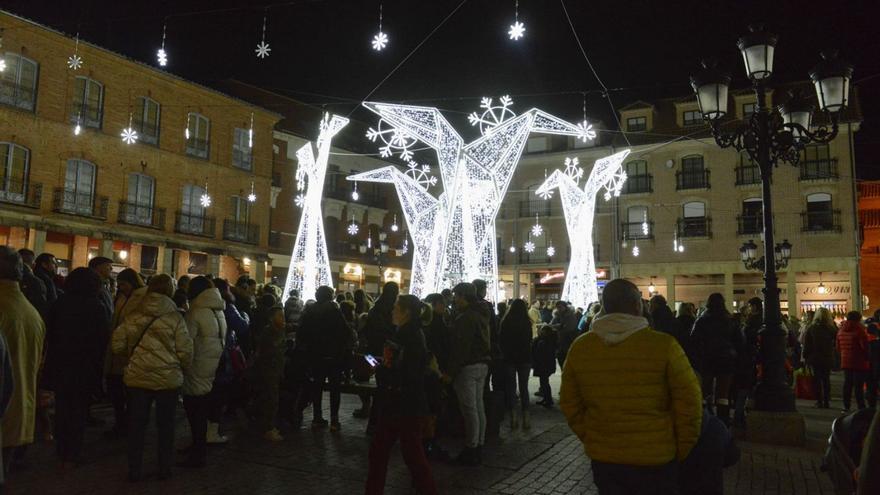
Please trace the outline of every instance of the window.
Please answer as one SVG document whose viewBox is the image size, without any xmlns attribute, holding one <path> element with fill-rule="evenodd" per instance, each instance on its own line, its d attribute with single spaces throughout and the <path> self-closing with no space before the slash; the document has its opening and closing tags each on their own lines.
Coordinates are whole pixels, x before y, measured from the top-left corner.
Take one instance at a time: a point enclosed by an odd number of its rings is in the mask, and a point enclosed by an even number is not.
<svg viewBox="0 0 880 495">
<path fill-rule="evenodd" d="M 34 112 L 37 87 L 38 64 L 32 60 L 15 53 L 6 52 L 4 56 L 6 68 L 0 75 L 0 102 L 1 103 Z"/>
<path fill-rule="evenodd" d="M 158 144 L 160 115 L 160 107 L 159 103 L 147 97 L 140 97 L 138 100 L 138 107 L 135 116 L 135 121 L 134 126 L 138 133 L 138 141 L 154 145 Z"/>
<path fill-rule="evenodd" d="M 324 185 L 324 189 L 325 193 L 332 193 L 336 191 L 338 186 L 339 179 L 340 173 L 340 168 L 338 165 L 334 165 L 330 164 L 332 165 L 328 165 L 327 171 L 325 177 Z"/>
<path fill-rule="evenodd" d="M 29 150 L 21 146 L 11 143 L 0 143 L 0 200 L 23 202 L 27 194 L 27 186 L 29 159 Z"/>
<path fill-rule="evenodd" d="M 646 117 L 633 117 L 627 119 L 627 130 L 630 132 L 634 132 L 645 131 L 647 127 L 647 121 Z"/>
<path fill-rule="evenodd" d="M 683 214 L 684 218 L 701 218 L 705 217 L 705 203 L 701 202 L 690 202 L 683 205 Z"/>
<path fill-rule="evenodd" d="M 188 184 L 184 186 L 181 204 L 181 212 L 178 219 L 178 230 L 187 233 L 203 233 L 205 229 L 205 209 L 201 203 L 201 198 L 205 193 L 205 189 L 200 186 L 192 184 Z"/>
<path fill-rule="evenodd" d="M 706 210 L 705 203 L 701 202 L 688 202 L 683 205 L 683 218 L 679 220 L 678 237 L 705 237 L 709 235 L 709 229 L 708 220 L 706 216 Z"/>
<path fill-rule="evenodd" d="M 703 157 L 698 155 L 693 155 L 682 158 L 681 163 L 681 171 L 676 173 L 677 181 L 677 189 L 696 189 L 709 187 L 708 178 L 708 171 L 705 170 Z"/>
<path fill-rule="evenodd" d="M 749 119 L 755 112 L 756 107 L 756 103 L 752 102 L 753 103 L 744 103 L 742 106 L 742 113 L 744 119 Z"/>
<path fill-rule="evenodd" d="M 621 191 L 625 194 L 652 192 L 652 177 L 647 171 L 647 162 L 643 160 L 637 160 L 626 163 L 624 168 L 627 176 L 627 180 L 624 184 L 623 191 Z"/>
<path fill-rule="evenodd" d="M 197 113 L 189 113 L 188 118 L 186 134 L 186 153 L 195 157 L 207 159 L 209 156 L 209 131 L 210 123 L 207 117 Z"/>
<path fill-rule="evenodd" d="M 758 234 L 763 232 L 763 221 L 762 217 L 763 203 L 761 198 L 747 198 L 742 203 L 742 211 L 740 219 L 738 234 Z"/>
<path fill-rule="evenodd" d="M 690 111 L 685 111 L 683 114 L 683 126 L 689 126 L 697 125 L 702 124 L 703 120 L 701 113 L 697 110 Z"/>
<path fill-rule="evenodd" d="M 830 152 L 828 144 L 821 144 L 819 145 L 811 145 L 804 147 L 802 154 L 802 161 L 807 162 L 826 161 L 830 160 Z"/>
<path fill-rule="evenodd" d="M 83 160 L 71 159 L 67 161 L 65 179 L 64 192 L 62 206 L 64 211 L 86 215 L 91 215 L 93 211 L 95 189 L 96 167 L 93 163 Z"/>
<path fill-rule="evenodd" d="M 831 194 L 825 193 L 815 193 L 807 196 L 807 208 L 804 228 L 807 230 L 818 231 L 833 230 L 835 225 Z"/>
<path fill-rule="evenodd" d="M 73 106 L 70 118 L 72 123 L 93 128 L 101 128 L 102 124 L 103 96 L 103 85 L 95 80 L 81 76 L 76 78 L 75 82 Z"/>
<path fill-rule="evenodd" d="M 811 180 L 834 179 L 838 178 L 837 160 L 830 157 L 830 151 L 828 145 L 823 144 L 821 145 L 810 145 L 805 147 L 801 153 L 801 159 L 799 165 L 801 180 Z"/>
<path fill-rule="evenodd" d="M 760 169 L 754 161 L 753 161 L 746 151 L 740 152 L 739 161 L 739 165 L 735 168 L 736 176 L 736 185 L 740 185 L 757 184 L 761 183 L 761 176 Z"/>
<path fill-rule="evenodd" d="M 527 139 L 527 153 L 545 152 L 549 150 L 549 139 L 545 136 L 538 136 Z"/>
<path fill-rule="evenodd" d="M 231 217 L 235 222 L 242 223 L 247 223 L 249 219 L 249 214 L 250 204 L 246 198 L 238 196 L 231 196 L 231 209 L 230 211 Z"/>
<path fill-rule="evenodd" d="M 124 219 L 126 223 L 140 225 L 151 225 L 153 213 L 153 206 L 155 182 L 152 177 L 139 173 L 129 173 L 128 190 L 128 197 L 126 206 Z"/>
<path fill-rule="evenodd" d="M 233 153 L 233 165 L 238 168 L 246 170 L 252 170 L 252 149 L 250 145 L 249 130 L 240 128 L 234 128 Z"/>
<path fill-rule="evenodd" d="M 627 209 L 627 222 L 624 231 L 627 239 L 643 239 L 652 237 L 651 227 L 648 218 L 648 208 L 645 206 L 632 206 Z"/>
</svg>

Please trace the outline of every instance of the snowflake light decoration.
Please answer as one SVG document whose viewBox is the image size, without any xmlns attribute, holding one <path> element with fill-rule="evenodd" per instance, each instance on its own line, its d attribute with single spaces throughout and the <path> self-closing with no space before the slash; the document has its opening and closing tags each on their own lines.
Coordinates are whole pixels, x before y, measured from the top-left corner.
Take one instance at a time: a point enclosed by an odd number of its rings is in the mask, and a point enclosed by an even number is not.
<svg viewBox="0 0 880 495">
<path fill-rule="evenodd" d="M 640 250 L 638 246 L 636 245 L 634 245 L 632 249 L 632 256 L 637 257 L 640 255 Z"/>
<path fill-rule="evenodd" d="M 438 160 L 439 177 L 444 189 L 438 198 L 429 194 L 421 184 L 399 168 L 388 166 L 351 176 L 347 180 L 392 183 L 396 188 L 413 243 L 413 260 L 410 293 L 419 297 L 450 287 L 459 282 L 479 278 L 485 280 L 490 288 L 489 298 L 497 301 L 498 264 L 495 218 L 529 136 L 532 132 L 581 137 L 582 131 L 578 126 L 534 108 L 516 116 L 509 108 L 511 102 L 506 98 L 494 112 L 486 113 L 493 104 L 485 99 L 484 114 L 478 115 L 474 125 L 482 124 L 482 136 L 467 144 L 436 108 L 367 102 L 363 105 L 373 112 L 392 129 L 396 129 L 435 150 Z M 373 130 L 374 136 L 378 140 L 378 131 Z"/>
<path fill-rule="evenodd" d="M 162 40 L 161 44 L 160 49 L 157 50 L 157 59 L 158 65 L 163 67 L 167 65 L 168 58 L 165 50 L 165 46 L 167 23 L 163 27 Z"/>
<path fill-rule="evenodd" d="M 300 208 L 303 208 L 305 203 L 305 196 L 302 194 L 297 194 L 294 200 L 295 205 Z"/>
<path fill-rule="evenodd" d="M 506 95 L 499 98 L 500 105 L 493 105 L 493 99 L 486 97 L 482 98 L 480 107 L 484 109 L 483 113 L 473 112 L 467 117 L 472 126 L 479 126 L 481 134 L 483 135 L 510 119 L 515 117 L 515 113 L 509 108 L 514 101 Z"/>
<path fill-rule="evenodd" d="M 212 202 L 211 198 L 206 191 L 206 192 L 201 195 L 200 198 L 200 203 L 203 208 L 207 208 L 211 206 Z"/>
<path fill-rule="evenodd" d="M 263 59 L 270 55 L 271 49 L 269 45 L 266 41 L 266 32 L 267 12 L 264 12 L 263 22 L 262 27 L 262 35 L 261 42 L 257 44 L 255 51 L 256 57 Z"/>
<path fill-rule="evenodd" d="M 579 164 L 579 159 L 576 157 L 572 158 L 566 157 L 564 161 L 565 169 L 565 174 L 569 176 L 577 185 L 583 176 L 584 172 L 583 168 Z"/>
<path fill-rule="evenodd" d="M 530 254 L 534 252 L 536 246 L 535 245 L 531 240 L 528 240 L 524 245 L 523 247 L 524 251 Z"/>
<path fill-rule="evenodd" d="M 385 158 L 390 157 L 397 153 L 402 160 L 408 161 L 412 159 L 413 153 L 410 149 L 418 142 L 405 131 L 391 127 L 381 118 L 375 129 L 370 127 L 367 132 L 366 137 L 373 142 L 380 140 L 384 145 L 379 147 L 380 155 Z"/>
<path fill-rule="evenodd" d="M 436 185 L 438 180 L 436 176 L 429 175 L 431 170 L 429 165 L 425 164 L 420 165 L 414 161 L 408 161 L 407 166 L 406 174 L 410 177 L 421 187 L 425 190 L 432 186 Z"/>
<path fill-rule="evenodd" d="M 255 193 L 255 187 L 254 180 L 253 182 L 252 180 L 250 193 L 247 196 L 247 201 L 251 203 L 255 203 L 257 198 L 256 194 Z"/>
<path fill-rule="evenodd" d="M 127 128 L 123 129 L 120 135 L 124 143 L 129 144 L 129 145 L 135 143 L 138 139 L 138 135 L 136 131 L 132 126 L 132 114 L 130 113 L 129 125 Z"/>
<path fill-rule="evenodd" d="M 549 247 L 548 245 L 546 252 L 548 257 L 553 257 L 556 253 L 556 252 L 555 248 L 551 245 Z"/>
<path fill-rule="evenodd" d="M 641 225 L 642 233 L 644 236 L 648 236 L 649 234 L 649 225 L 647 221 L 643 221 Z"/>
<path fill-rule="evenodd" d="M 581 188 L 570 175 L 561 170 L 554 171 L 535 193 L 539 195 L 543 189 L 559 188 L 569 239 L 577 238 L 579 242 L 571 242 L 571 257 L 561 299 L 571 301 L 574 306 L 586 307 L 590 303 L 598 300 L 593 242 L 593 230 L 596 205 L 596 195 L 604 188 L 617 192 L 622 187 L 626 176 L 622 172 L 622 165 L 630 150 L 625 150 L 596 161 L 585 182 Z"/>
<path fill-rule="evenodd" d="M 69 56 L 67 61 L 67 65 L 70 69 L 74 70 L 78 70 L 82 67 L 83 61 L 81 57 L 76 54 Z"/>
<path fill-rule="evenodd" d="M 531 235 L 534 237 L 540 237 L 543 233 L 543 228 L 539 222 L 538 220 L 538 216 L 536 214 L 536 223 L 532 226 L 531 231 Z"/>
<path fill-rule="evenodd" d="M 342 116 L 325 114 L 320 125 L 320 131 L 317 143 L 317 158 L 314 153 L 312 143 L 308 142 L 296 151 L 297 161 L 296 178 L 299 190 L 303 191 L 307 180 L 310 186 L 306 192 L 297 194 L 296 200 L 302 211 L 281 301 L 286 301 L 291 290 L 297 290 L 304 299 L 313 298 L 317 287 L 324 285 L 334 287 L 332 279 L 321 208 L 322 191 L 327 170 L 332 138 L 350 121 Z"/>
<path fill-rule="evenodd" d="M 388 45 L 389 39 L 387 35 L 383 32 L 379 31 L 372 39 L 372 48 L 377 51 L 381 51 Z"/>
<path fill-rule="evenodd" d="M 581 123 L 577 125 L 581 132 L 578 138 L 585 142 L 588 140 L 593 140 L 597 135 L 596 131 L 594 130 L 592 125 L 586 119 Z"/>
<path fill-rule="evenodd" d="M 525 28 L 523 23 L 515 20 L 515 23 L 511 25 L 508 31 L 508 35 L 511 40 L 519 40 L 524 36 Z"/>
<path fill-rule="evenodd" d="M 348 234 L 352 236 L 356 235 L 359 231 L 359 227 L 352 219 L 352 223 L 350 223 L 347 229 Z"/>
<path fill-rule="evenodd" d="M 555 191 L 551 189 L 545 189 L 547 190 L 543 190 L 539 196 L 540 197 L 545 200 L 549 200 L 552 198 Z M 545 168 L 544 175 L 544 179 L 546 182 L 547 178 L 547 172 Z"/>
</svg>

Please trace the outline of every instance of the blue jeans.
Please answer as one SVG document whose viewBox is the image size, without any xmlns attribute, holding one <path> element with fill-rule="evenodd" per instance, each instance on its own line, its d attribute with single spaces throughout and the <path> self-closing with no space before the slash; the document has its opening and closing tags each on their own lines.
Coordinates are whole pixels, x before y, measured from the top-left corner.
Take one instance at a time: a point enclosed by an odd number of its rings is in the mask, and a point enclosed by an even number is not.
<svg viewBox="0 0 880 495">
<path fill-rule="evenodd" d="M 523 410 L 527 409 L 530 401 L 529 399 L 528 382 L 531 369 L 531 365 L 521 365 L 505 364 L 505 405 L 508 410 L 513 410 L 516 404 L 516 395 L 518 389 L 520 405 Z"/>
</svg>

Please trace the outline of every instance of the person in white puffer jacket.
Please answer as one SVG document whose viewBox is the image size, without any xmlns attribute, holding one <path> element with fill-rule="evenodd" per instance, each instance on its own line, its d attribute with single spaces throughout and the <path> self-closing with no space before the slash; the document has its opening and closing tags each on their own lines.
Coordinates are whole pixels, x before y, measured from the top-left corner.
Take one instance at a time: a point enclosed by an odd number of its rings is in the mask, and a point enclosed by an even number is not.
<svg viewBox="0 0 880 495">
<path fill-rule="evenodd" d="M 207 440 L 208 418 L 211 411 L 211 392 L 218 365 L 224 349 L 227 327 L 224 314 L 225 302 L 211 280 L 203 275 L 191 280 L 188 289 L 189 308 L 185 316 L 189 334 L 193 341 L 193 363 L 185 372 L 182 390 L 184 406 L 191 429 L 193 444 L 188 450 L 188 458 L 178 465 L 185 467 L 203 467 L 205 463 Z"/>
</svg>

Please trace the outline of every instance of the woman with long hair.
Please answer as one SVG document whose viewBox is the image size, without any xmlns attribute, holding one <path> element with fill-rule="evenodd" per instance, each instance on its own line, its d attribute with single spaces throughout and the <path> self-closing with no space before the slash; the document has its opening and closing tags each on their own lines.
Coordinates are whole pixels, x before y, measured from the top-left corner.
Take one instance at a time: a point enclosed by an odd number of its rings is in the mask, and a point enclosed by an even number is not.
<svg viewBox="0 0 880 495">
<path fill-rule="evenodd" d="M 738 350 L 742 348 L 742 334 L 734 326 L 723 297 L 720 293 L 713 293 L 708 298 L 705 313 L 698 318 L 691 333 L 690 341 L 694 357 L 693 364 L 702 377 L 703 394 L 709 404 L 714 404 L 709 400 L 714 400 L 717 416 L 726 424 L 730 423 L 729 412 L 730 408 L 729 397 L 737 362 Z"/>
<path fill-rule="evenodd" d="M 523 429 L 530 429 L 528 378 L 531 371 L 532 322 L 529 317 L 527 304 L 521 299 L 514 299 L 510 305 L 500 324 L 500 343 L 505 371 L 505 402 L 510 418 L 510 428 L 515 429 L 519 427 L 520 410 L 516 407 L 517 393 L 518 389 Z"/>
<path fill-rule="evenodd" d="M 813 316 L 804 333 L 804 344 L 803 355 L 805 363 L 812 369 L 814 380 L 814 387 L 817 408 L 829 408 L 831 392 L 830 387 L 830 372 L 834 365 L 834 351 L 837 328 L 829 310 L 824 307 L 819 307 Z"/>
<path fill-rule="evenodd" d="M 378 396 L 377 401 L 380 405 L 377 425 L 369 451 L 369 470 L 366 485 L 366 495 L 384 494 L 388 462 L 393 445 L 399 438 L 404 459 L 409 468 L 417 491 L 422 494 L 438 494 L 437 489 L 422 444 L 422 421 L 430 414 L 425 389 L 425 371 L 428 359 L 427 349 L 422 331 L 422 315 L 427 307 L 416 296 L 405 295 L 398 297 L 392 308 L 392 321 L 397 330 L 393 337 L 386 342 L 383 354 L 385 358 L 377 371 Z"/>
</svg>

